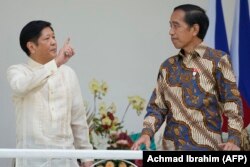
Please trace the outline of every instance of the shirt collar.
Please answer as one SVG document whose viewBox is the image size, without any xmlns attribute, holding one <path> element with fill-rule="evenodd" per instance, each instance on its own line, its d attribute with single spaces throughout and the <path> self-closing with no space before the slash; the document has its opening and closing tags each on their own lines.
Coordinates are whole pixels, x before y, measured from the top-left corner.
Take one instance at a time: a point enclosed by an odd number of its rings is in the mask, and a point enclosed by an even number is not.
<svg viewBox="0 0 250 167">
<path fill-rule="evenodd" d="M 27 63 L 29 66 L 34 68 L 42 66 L 43 65 L 37 62 L 31 58 L 28 58 L 28 62 Z"/>
<path fill-rule="evenodd" d="M 191 52 L 192 57 L 193 56 L 196 56 L 203 57 L 204 54 L 207 47 L 205 43 L 203 42 L 201 43 L 195 47 L 193 52 Z M 179 56 L 179 58 L 184 58 L 185 57 L 184 52 L 184 51 L 185 50 L 181 49 L 178 54 Z"/>
</svg>

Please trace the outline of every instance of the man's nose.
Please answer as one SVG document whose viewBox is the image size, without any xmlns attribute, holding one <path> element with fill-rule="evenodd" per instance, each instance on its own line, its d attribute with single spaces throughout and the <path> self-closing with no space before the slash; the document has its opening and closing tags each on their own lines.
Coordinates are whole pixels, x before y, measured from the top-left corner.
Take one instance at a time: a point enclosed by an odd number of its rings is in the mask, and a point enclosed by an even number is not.
<svg viewBox="0 0 250 167">
<path fill-rule="evenodd" d="M 173 35 L 174 33 L 174 32 L 173 28 L 170 28 L 169 33 L 169 35 Z"/>
<path fill-rule="evenodd" d="M 52 37 L 51 41 L 51 45 L 55 45 L 57 43 L 56 39 L 53 39 Z"/>
</svg>

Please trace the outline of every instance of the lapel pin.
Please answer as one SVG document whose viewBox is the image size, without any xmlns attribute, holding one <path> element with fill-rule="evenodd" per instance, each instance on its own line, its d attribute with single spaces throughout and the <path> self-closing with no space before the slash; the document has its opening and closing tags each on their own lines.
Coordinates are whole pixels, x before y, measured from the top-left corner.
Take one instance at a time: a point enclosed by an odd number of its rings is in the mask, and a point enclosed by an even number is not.
<svg viewBox="0 0 250 167">
<path fill-rule="evenodd" d="M 198 69 L 197 68 L 193 68 L 193 73 L 192 71 L 193 79 L 195 77 L 198 71 Z"/>
</svg>

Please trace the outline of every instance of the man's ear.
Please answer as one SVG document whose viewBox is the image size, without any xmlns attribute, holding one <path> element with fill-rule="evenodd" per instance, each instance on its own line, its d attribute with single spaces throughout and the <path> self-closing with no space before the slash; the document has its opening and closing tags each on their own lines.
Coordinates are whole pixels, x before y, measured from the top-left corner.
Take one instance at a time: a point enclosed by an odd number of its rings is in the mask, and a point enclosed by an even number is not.
<svg viewBox="0 0 250 167">
<path fill-rule="evenodd" d="M 197 36 L 200 30 L 200 28 L 198 24 L 195 24 L 192 26 L 193 30 L 193 36 Z"/>
<path fill-rule="evenodd" d="M 29 41 L 29 43 L 28 41 L 26 45 L 29 50 L 30 54 L 31 55 L 35 53 L 36 51 L 36 44 L 33 42 Z"/>
</svg>

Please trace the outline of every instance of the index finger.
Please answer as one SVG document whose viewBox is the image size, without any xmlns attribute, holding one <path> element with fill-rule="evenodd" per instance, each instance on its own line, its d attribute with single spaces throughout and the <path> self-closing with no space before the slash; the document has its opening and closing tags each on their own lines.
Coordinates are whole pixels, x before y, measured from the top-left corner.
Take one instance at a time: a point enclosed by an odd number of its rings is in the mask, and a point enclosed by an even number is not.
<svg viewBox="0 0 250 167">
<path fill-rule="evenodd" d="M 64 45 L 68 45 L 70 41 L 70 38 L 68 37 L 65 42 Z"/>
</svg>

